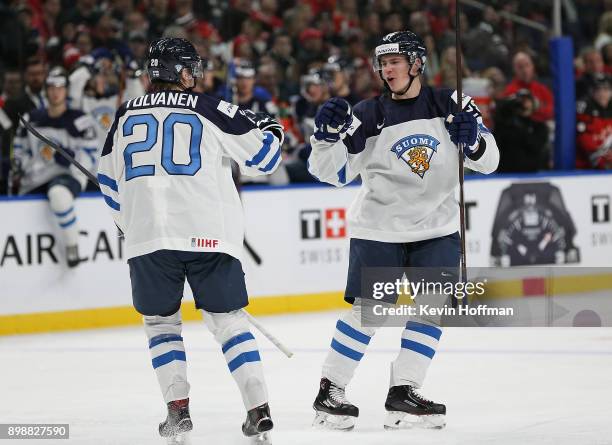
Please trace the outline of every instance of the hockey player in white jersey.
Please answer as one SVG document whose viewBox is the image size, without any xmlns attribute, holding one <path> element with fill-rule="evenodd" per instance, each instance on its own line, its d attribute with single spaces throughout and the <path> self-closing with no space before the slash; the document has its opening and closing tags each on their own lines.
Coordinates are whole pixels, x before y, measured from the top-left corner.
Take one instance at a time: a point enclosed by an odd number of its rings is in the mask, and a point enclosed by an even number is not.
<svg viewBox="0 0 612 445">
<path fill-rule="evenodd" d="M 191 42 L 178 38 L 163 38 L 152 43 L 149 50 L 148 72 L 154 87 L 153 92 L 126 102 L 118 110 L 103 149 L 98 175 L 101 188 L 116 223 L 123 230 L 131 280 L 134 307 L 143 315 L 152 361 L 168 411 L 167 419 L 158 427 L 161 435 L 175 442 L 193 427 L 189 412 L 189 385 L 186 373 L 186 357 L 181 331 L 180 305 L 186 277 L 192 290 L 197 308 L 202 309 L 205 322 L 219 344 L 239 389 L 248 414 L 242 428 L 244 435 L 266 443 L 268 432 L 273 427 L 259 351 L 243 309 L 248 303 L 241 258 L 244 233 L 242 207 L 232 179 L 230 161 L 235 160 L 245 175 L 271 174 L 279 166 L 283 137 L 282 126 L 266 115 L 238 109 L 235 105 L 206 95 L 191 92 L 196 77 L 202 77 L 202 62 Z"/>
<path fill-rule="evenodd" d="M 353 111 L 346 101 L 333 97 L 320 108 L 315 119 L 315 134 L 311 137 L 312 151 L 309 160 L 309 171 L 319 179 L 339 187 L 349 183 L 360 174 L 362 182 L 360 191 L 349 209 L 350 257 L 345 299 L 354 306 L 338 320 L 328 355 L 323 366 L 319 392 L 313 406 L 316 412 L 315 425 L 339 429 L 352 429 L 359 414 L 358 408 L 347 400 L 345 390 L 377 329 L 366 318 L 371 316 L 362 311 L 361 280 L 362 267 L 445 267 L 457 269 L 460 257 L 459 208 L 455 195 L 458 184 L 458 164 L 457 143 L 465 143 L 466 167 L 489 174 L 496 169 L 500 155 L 494 138 L 484 125 L 477 107 L 469 97 L 463 97 L 463 111 L 455 115 L 457 95 L 453 90 L 431 88 L 421 84 L 420 76 L 425 68 L 426 49 L 422 40 L 409 30 L 387 34 L 375 49 L 375 67 L 388 90 L 384 95 L 357 103 Z M 391 365 L 389 390 L 385 406 L 387 413 L 385 427 L 394 429 L 414 425 L 436 428 L 445 426 L 446 406 L 423 398 L 417 391 L 422 385 L 442 332 L 440 320 L 433 318 L 413 318 L 407 323 L 402 335 L 399 355 Z"/>
<path fill-rule="evenodd" d="M 48 198 L 50 207 L 60 228 L 66 252 L 66 261 L 69 268 L 79 265 L 78 238 L 79 234 L 75 204 L 75 199 L 83 189 L 87 181 L 86 177 L 73 166 L 62 156 L 30 133 L 22 125 L 18 128 L 14 141 L 14 174 L 20 178 L 19 194 L 44 193 Z M 95 155 L 98 145 L 97 129 L 92 118 L 81 111 L 67 108 L 67 99 L 68 77 L 62 67 L 52 68 L 44 82 L 48 99 L 48 107 L 36 109 L 24 117 L 36 129 L 75 156 L 76 160 L 88 169 L 93 168 L 96 160 Z"/>
</svg>

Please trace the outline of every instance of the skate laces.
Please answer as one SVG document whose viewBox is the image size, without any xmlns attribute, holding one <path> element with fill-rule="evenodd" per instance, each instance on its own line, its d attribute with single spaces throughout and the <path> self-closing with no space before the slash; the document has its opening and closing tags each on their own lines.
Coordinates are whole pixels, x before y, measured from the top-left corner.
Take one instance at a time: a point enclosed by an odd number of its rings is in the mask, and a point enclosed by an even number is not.
<svg viewBox="0 0 612 445">
<path fill-rule="evenodd" d="M 346 397 L 344 388 L 341 388 L 332 383 L 330 386 L 329 393 L 331 399 L 340 404 L 350 404 Z"/>
<path fill-rule="evenodd" d="M 408 386 L 408 393 L 418 401 L 424 404 L 433 404 L 433 402 L 432 401 L 425 398 L 416 391 L 417 390 L 410 386 Z"/>
</svg>

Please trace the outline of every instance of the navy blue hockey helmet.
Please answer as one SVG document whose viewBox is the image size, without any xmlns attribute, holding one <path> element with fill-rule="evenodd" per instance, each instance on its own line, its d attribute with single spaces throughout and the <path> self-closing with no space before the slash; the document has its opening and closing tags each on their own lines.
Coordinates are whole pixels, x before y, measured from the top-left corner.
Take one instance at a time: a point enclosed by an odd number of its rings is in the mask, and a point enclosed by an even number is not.
<svg viewBox="0 0 612 445">
<path fill-rule="evenodd" d="M 386 35 L 382 38 L 376 47 L 373 66 L 375 70 L 381 74 L 382 66 L 381 68 L 380 59 L 383 55 L 392 54 L 400 54 L 405 56 L 411 66 L 417 58 L 421 60 L 421 67 L 419 73 L 424 73 L 427 56 L 427 51 L 423 40 L 417 35 L 411 31 L 405 31 L 393 32 Z"/>
<path fill-rule="evenodd" d="M 192 43 L 185 39 L 181 38 L 163 38 L 153 41 L 149 48 L 147 70 L 150 78 L 152 82 L 159 82 L 180 83 L 180 72 L 186 68 L 190 70 L 193 77 L 203 77 L 203 68 L 201 59 Z"/>
</svg>

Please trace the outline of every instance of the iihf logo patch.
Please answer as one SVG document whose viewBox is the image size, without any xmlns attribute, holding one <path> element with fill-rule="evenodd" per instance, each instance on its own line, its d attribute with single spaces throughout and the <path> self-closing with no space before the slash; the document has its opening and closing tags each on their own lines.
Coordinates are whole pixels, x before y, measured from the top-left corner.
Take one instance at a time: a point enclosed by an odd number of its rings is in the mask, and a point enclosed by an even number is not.
<svg viewBox="0 0 612 445">
<path fill-rule="evenodd" d="M 391 151 L 395 153 L 400 160 L 400 158 L 410 166 L 411 170 L 422 178 L 429 169 L 431 160 L 436 151 L 440 142 L 431 136 L 424 134 L 417 134 L 405 137 L 394 143 Z"/>
</svg>

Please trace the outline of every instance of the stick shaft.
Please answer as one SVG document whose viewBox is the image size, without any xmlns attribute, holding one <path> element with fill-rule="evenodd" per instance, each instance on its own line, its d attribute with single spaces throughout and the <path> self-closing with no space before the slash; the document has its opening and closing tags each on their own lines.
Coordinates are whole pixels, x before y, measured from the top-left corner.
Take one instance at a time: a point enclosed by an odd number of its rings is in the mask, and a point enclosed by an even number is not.
<svg viewBox="0 0 612 445">
<path fill-rule="evenodd" d="M 262 326 L 253 316 L 243 309 L 243 311 L 246 315 L 250 323 L 257 329 L 273 344 L 290 359 L 294 354 L 275 337 Z"/>
<path fill-rule="evenodd" d="M 36 137 L 45 143 L 58 152 L 80 171 L 93 183 L 99 188 L 99 184 L 97 178 L 90 172 L 62 147 L 49 139 L 36 130 L 35 128 L 20 115 L 19 118 L 24 127 Z"/>
<path fill-rule="evenodd" d="M 465 231 L 465 212 L 464 189 L 464 143 L 458 144 L 459 176 L 459 190 L 460 220 L 460 241 L 461 245 L 460 252 L 461 281 L 465 282 L 467 277 L 466 254 Z M 457 87 L 457 113 L 461 112 L 463 108 L 462 74 L 463 76 L 462 61 L 461 34 L 461 0 L 456 0 L 455 22 L 456 34 L 456 65 Z"/>
</svg>

